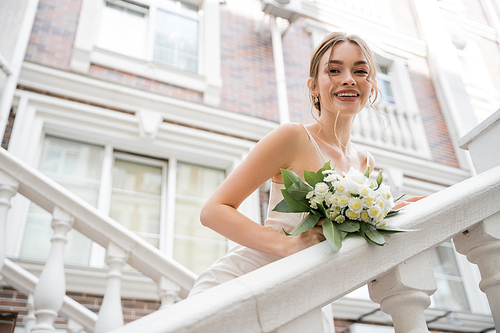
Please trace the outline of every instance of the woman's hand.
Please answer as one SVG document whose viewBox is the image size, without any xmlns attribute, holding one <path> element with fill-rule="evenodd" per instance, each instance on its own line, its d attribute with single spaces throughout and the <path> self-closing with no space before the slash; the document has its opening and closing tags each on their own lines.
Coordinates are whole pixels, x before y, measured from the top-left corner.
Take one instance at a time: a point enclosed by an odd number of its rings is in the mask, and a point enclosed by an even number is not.
<svg viewBox="0 0 500 333">
<path fill-rule="evenodd" d="M 324 219 L 321 219 L 315 227 L 305 232 L 299 234 L 295 236 L 287 236 L 287 241 L 285 244 L 284 256 L 288 256 L 292 254 L 296 253 L 309 247 L 317 244 L 327 239 L 325 237 L 323 234 L 322 224 Z"/>
<path fill-rule="evenodd" d="M 421 196 L 413 197 L 403 200 L 399 200 L 393 208 L 393 210 L 397 210 L 400 209 L 409 204 L 415 202 L 424 198 L 428 196 L 429 195 L 424 195 L 426 196 Z"/>
</svg>

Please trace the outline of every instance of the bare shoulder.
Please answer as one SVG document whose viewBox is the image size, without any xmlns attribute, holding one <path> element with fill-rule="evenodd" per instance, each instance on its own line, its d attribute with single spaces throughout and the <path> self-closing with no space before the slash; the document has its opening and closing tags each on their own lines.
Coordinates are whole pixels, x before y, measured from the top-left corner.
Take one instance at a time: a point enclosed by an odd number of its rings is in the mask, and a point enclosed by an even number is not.
<svg viewBox="0 0 500 333">
<path fill-rule="evenodd" d="M 280 125 L 263 138 L 261 141 L 272 141 L 278 145 L 295 146 L 305 139 L 303 137 L 307 135 L 302 124 L 296 123 L 286 123 Z"/>
</svg>

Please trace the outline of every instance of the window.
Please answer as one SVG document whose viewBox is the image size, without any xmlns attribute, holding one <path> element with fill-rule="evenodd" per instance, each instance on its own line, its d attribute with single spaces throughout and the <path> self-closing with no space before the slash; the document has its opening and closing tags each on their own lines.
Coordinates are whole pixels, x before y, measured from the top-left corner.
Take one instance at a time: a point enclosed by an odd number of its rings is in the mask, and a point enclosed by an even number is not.
<svg viewBox="0 0 500 333">
<path fill-rule="evenodd" d="M 109 212 L 109 216 L 129 229 L 159 249 L 172 248 L 165 251 L 175 259 L 196 273 L 200 273 L 227 251 L 227 240 L 211 230 L 203 227 L 199 221 L 199 213 L 205 201 L 225 178 L 225 171 L 217 169 L 175 161 L 168 161 L 138 156 L 111 150 L 101 146 L 54 137 L 46 136 L 39 168 L 42 172 L 103 212 Z M 46 259 L 50 248 L 51 227 L 51 215 L 33 203 L 29 211 L 20 256 L 25 258 Z M 68 242 L 65 249 L 65 262 L 84 265 L 104 260 L 91 257 L 92 241 L 75 230 L 71 230 L 68 235 Z M 175 187 L 169 187 L 167 183 L 167 170 L 176 174 Z M 169 212 L 174 212 L 173 220 L 169 222 Z M 166 200 L 171 195 L 175 200 Z"/>
<path fill-rule="evenodd" d="M 96 46 L 129 56 L 196 73 L 198 72 L 199 32 L 199 10 L 198 6 L 186 2 L 169 0 L 157 1 L 151 1 L 149 5 L 143 4 L 138 2 L 107 0 L 102 12 L 100 28 Z"/>
<path fill-rule="evenodd" d="M 435 275 L 437 286 L 437 290 L 432 297 L 434 307 L 454 311 L 471 311 L 465 290 L 462 276 L 455 256 L 453 244 L 449 241 L 442 244 L 433 250 L 429 252 Z"/>
<path fill-rule="evenodd" d="M 101 167 L 104 151 L 103 147 L 47 136 L 45 142 L 39 166 L 40 171 L 83 199 L 93 206 L 97 207 L 101 175 Z M 40 259 L 47 259 L 51 244 L 50 239 L 53 232 L 50 226 L 52 218 L 50 214 L 35 204 L 31 204 L 26 225 L 24 238 L 19 256 Z M 68 234 L 68 242 L 65 249 L 65 258 L 66 262 L 78 264 L 88 264 L 90 253 L 91 241 L 73 228 Z"/>
<path fill-rule="evenodd" d="M 377 83 L 379 90 L 380 88 L 381 95 L 380 97 L 382 102 L 392 104 L 396 104 L 392 87 L 391 76 L 390 78 L 389 71 L 390 71 L 389 66 L 383 65 L 379 65 L 379 70 L 377 73 Z"/>
</svg>

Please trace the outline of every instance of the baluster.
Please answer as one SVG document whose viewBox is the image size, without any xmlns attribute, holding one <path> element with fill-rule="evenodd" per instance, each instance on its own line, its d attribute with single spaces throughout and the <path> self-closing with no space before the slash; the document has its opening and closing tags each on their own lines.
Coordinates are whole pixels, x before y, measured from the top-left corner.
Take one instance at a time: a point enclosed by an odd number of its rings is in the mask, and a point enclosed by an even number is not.
<svg viewBox="0 0 500 333">
<path fill-rule="evenodd" d="M 33 327 L 32 332 L 43 333 L 54 332 L 53 322 L 63 303 L 63 298 L 66 292 L 65 284 L 64 261 L 64 247 L 67 242 L 67 232 L 71 229 L 75 219 L 68 213 L 56 206 L 54 208 L 51 226 L 55 231 L 51 239 L 52 244 L 47 261 L 42 271 L 34 292 L 35 315 L 37 319 L 37 324 Z"/>
<path fill-rule="evenodd" d="M 407 115 L 406 111 L 401 108 L 397 108 L 395 112 L 398 120 L 398 124 L 397 125 L 399 128 L 401 135 L 402 140 L 402 144 L 406 149 L 411 148 L 413 148 L 413 145 L 412 132 L 418 128 L 412 128 L 408 126 L 408 118 L 412 115 Z"/>
<path fill-rule="evenodd" d="M 6 232 L 7 218 L 8 212 L 11 206 L 10 199 L 17 193 L 18 189 L 18 182 L 13 178 L 0 170 L 0 272 L 3 267 L 5 257 L 6 249 L 5 251 L 6 243 Z"/>
<path fill-rule="evenodd" d="M 430 296 L 436 291 L 436 284 L 428 253 L 426 252 L 406 261 L 380 276 L 368 284 L 371 300 L 380 304 L 382 310 L 392 316 L 395 332 L 400 333 L 414 333 L 429 332 L 426 323 L 424 315 L 424 311 L 431 303 Z"/>
<path fill-rule="evenodd" d="M 402 132 L 400 127 L 399 126 L 399 121 L 397 112 L 394 106 L 391 105 L 386 108 L 390 121 L 390 125 L 387 129 L 387 132 L 390 133 L 390 137 L 391 137 L 390 141 L 394 143 L 397 147 L 401 147 L 403 145 L 402 142 Z"/>
<path fill-rule="evenodd" d="M 26 321 L 25 326 L 25 333 L 30 333 L 33 327 L 35 326 L 36 322 L 35 312 L 34 305 L 34 298 L 33 294 L 29 294 L 28 296 L 27 305 L 27 316 L 25 317 Z"/>
<path fill-rule="evenodd" d="M 124 325 L 123 312 L 121 302 L 121 285 L 122 275 L 121 271 L 128 258 L 128 253 L 123 249 L 114 243 L 110 243 L 108 246 L 106 256 L 106 261 L 109 267 L 106 288 L 102 304 L 99 313 L 98 319 L 95 326 L 94 333 L 101 333 L 108 332 L 121 327 Z"/>
<path fill-rule="evenodd" d="M 473 226 L 463 233 L 454 237 L 454 243 L 457 251 L 462 254 L 466 255 L 468 261 L 477 265 L 481 274 L 481 281 L 478 286 L 487 296 L 494 322 L 496 328 L 500 327 L 500 226 L 500 212 L 493 215 L 481 222 Z"/>
<path fill-rule="evenodd" d="M 168 307 L 174 304 L 178 297 L 180 290 L 180 286 L 164 276 L 162 276 L 160 281 L 158 284 L 158 293 L 160 297 L 161 303 L 161 309 Z"/>
</svg>

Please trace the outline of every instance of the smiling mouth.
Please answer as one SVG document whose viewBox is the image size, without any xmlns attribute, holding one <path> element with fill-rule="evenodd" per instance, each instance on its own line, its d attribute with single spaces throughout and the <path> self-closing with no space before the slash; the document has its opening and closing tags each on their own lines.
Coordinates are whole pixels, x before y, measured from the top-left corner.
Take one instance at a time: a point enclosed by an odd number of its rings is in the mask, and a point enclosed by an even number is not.
<svg viewBox="0 0 500 333">
<path fill-rule="evenodd" d="M 356 93 L 338 93 L 333 95 L 336 95 L 334 96 L 343 97 L 357 97 L 360 95 Z"/>
</svg>

